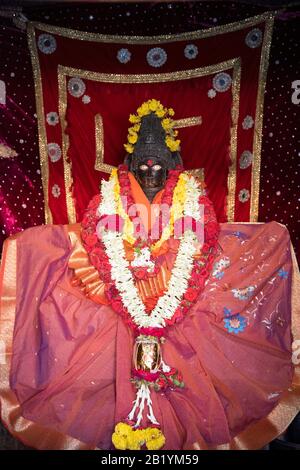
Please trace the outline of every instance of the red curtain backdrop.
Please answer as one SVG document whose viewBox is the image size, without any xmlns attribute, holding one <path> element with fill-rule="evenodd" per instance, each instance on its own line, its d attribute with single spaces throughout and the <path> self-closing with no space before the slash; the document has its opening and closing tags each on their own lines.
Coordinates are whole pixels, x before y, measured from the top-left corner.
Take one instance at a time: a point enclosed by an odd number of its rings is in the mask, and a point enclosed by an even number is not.
<svg viewBox="0 0 300 470">
<path fill-rule="evenodd" d="M 95 117 L 100 114 L 103 124 L 104 163 L 116 166 L 124 160 L 123 145 L 127 139 L 128 117 L 142 102 L 151 98 L 159 99 L 165 106 L 174 108 L 176 120 L 201 117 L 202 124 L 186 127 L 178 132 L 182 142 L 182 155 L 185 166 L 189 169 L 203 168 L 209 195 L 213 201 L 220 221 L 247 221 L 257 219 L 257 178 L 260 166 L 260 146 L 265 77 L 268 65 L 268 52 L 272 36 L 273 16 L 268 14 L 228 26 L 188 35 L 133 39 L 79 34 L 75 31 L 38 24 L 29 24 L 28 32 L 34 70 L 38 111 L 42 172 L 49 208 L 49 222 L 62 223 L 79 221 L 88 202 L 96 192 L 102 175 L 94 169 L 96 160 Z M 58 113 L 60 121 L 55 125 L 47 120 L 48 113 Z M 240 160 L 247 151 L 249 162 L 240 164 Z M 120 53 L 125 54 L 125 59 L 117 60 Z M 252 124 L 245 127 L 247 120 Z"/>
<path fill-rule="evenodd" d="M 292 83 L 296 80 L 295 67 L 297 43 L 296 29 L 297 13 L 293 11 L 277 14 L 276 18 L 265 93 L 264 108 L 260 110 L 263 122 L 257 127 L 259 76 L 263 48 L 269 39 L 265 36 L 266 23 L 265 18 L 256 24 L 244 24 L 240 30 L 173 42 L 137 44 L 105 43 L 65 37 L 49 25 L 60 26 L 103 34 L 140 35 L 175 34 L 209 28 L 235 21 L 240 21 L 263 12 L 260 7 L 224 3 L 212 4 L 186 2 L 182 4 L 123 4 L 27 8 L 22 12 L 31 20 L 49 23 L 46 27 L 35 28 L 34 44 L 37 62 L 40 66 L 40 79 L 41 99 L 35 102 L 32 74 L 26 32 L 7 18 L 2 20 L 2 51 L 5 58 L 1 72 L 0 93 L 1 126 L 0 147 L 0 210 L 2 238 L 30 226 L 46 222 L 63 223 L 79 220 L 90 197 L 97 192 L 100 179 L 108 175 L 95 169 L 96 149 L 95 116 L 99 114 L 103 118 L 104 141 L 104 164 L 116 165 L 123 160 L 129 116 L 143 100 L 153 97 L 174 108 L 177 119 L 201 116 L 202 124 L 179 129 L 182 146 L 182 155 L 187 168 L 204 168 L 209 194 L 215 204 L 220 221 L 228 219 L 228 178 L 233 149 L 233 85 L 237 86 L 234 66 L 229 66 L 222 70 L 232 78 L 231 86 L 224 92 L 216 91 L 213 79 L 220 71 L 207 71 L 194 78 L 167 81 L 159 80 L 154 83 L 113 83 L 85 75 L 89 71 L 99 74 L 141 75 L 171 74 L 177 71 L 201 69 L 240 58 L 240 75 L 235 158 L 236 181 L 229 177 L 234 191 L 233 212 L 234 220 L 245 221 L 256 218 L 255 201 L 259 195 L 258 221 L 266 221 L 274 219 L 287 225 L 297 249 L 299 241 L 299 189 L 296 122 L 300 106 L 292 101 Z M 152 47 L 162 47 L 167 54 L 167 61 L 160 67 L 151 67 L 146 60 L 146 54 Z M 84 72 L 81 78 L 86 87 L 83 97 L 76 98 L 66 91 L 70 78 L 80 76 L 79 70 Z M 49 54 L 42 53 L 36 42 L 41 34 L 49 34 L 56 39 L 56 50 Z M 246 35 L 258 27 L 265 39 L 257 47 L 250 47 L 245 41 Z M 56 143 L 61 147 L 62 157 L 53 163 L 47 153 L 48 143 Z M 127 48 L 131 53 L 131 60 L 123 65 L 116 57 L 120 48 Z M 198 47 L 196 59 L 186 59 L 183 48 L 190 43 Z M 245 150 L 253 154 L 253 163 L 242 169 L 240 159 Z M 263 123 L 260 175 L 253 165 L 259 155 L 260 127 Z M 56 125 L 47 124 L 46 115 L 56 111 L 60 119 Z M 59 101 L 58 65 L 63 66 L 60 70 L 60 96 L 64 98 Z M 251 127 L 251 120 L 245 121 L 246 116 L 253 117 L 254 123 Z M 38 139 L 42 158 L 41 163 L 38 148 Z M 39 133 L 36 125 L 39 114 Z M 64 145 L 62 135 L 67 135 Z M 66 122 L 60 120 L 65 114 Z"/>
</svg>

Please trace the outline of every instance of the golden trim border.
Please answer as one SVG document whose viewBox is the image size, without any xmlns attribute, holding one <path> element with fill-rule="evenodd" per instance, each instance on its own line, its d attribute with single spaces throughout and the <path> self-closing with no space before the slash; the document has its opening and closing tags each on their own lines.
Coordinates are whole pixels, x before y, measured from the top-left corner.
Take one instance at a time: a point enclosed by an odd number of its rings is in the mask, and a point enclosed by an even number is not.
<svg viewBox="0 0 300 470">
<path fill-rule="evenodd" d="M 94 168 L 95 170 L 110 174 L 111 172 L 115 167 L 111 165 L 104 163 L 104 138 L 103 119 L 101 115 L 96 113 L 95 118 L 95 130 L 96 152 L 96 160 Z"/>
<path fill-rule="evenodd" d="M 67 153 L 69 146 L 69 136 L 65 132 L 67 125 L 66 117 L 67 105 L 67 93 L 66 76 L 58 74 L 58 108 L 60 121 L 61 125 L 62 141 L 63 167 L 64 171 L 64 182 L 65 186 L 66 202 L 68 218 L 69 223 L 74 223 L 76 220 L 76 215 L 75 202 L 72 196 L 71 189 L 73 184 L 72 171 L 72 164 L 71 160 L 67 158 Z"/>
<path fill-rule="evenodd" d="M 174 128 L 176 129 L 190 127 L 200 125 L 202 124 L 202 116 L 194 116 L 192 117 L 175 120 L 174 121 Z"/>
<path fill-rule="evenodd" d="M 229 32 L 233 32 L 253 26 L 275 17 L 279 10 L 271 12 L 267 11 L 262 14 L 247 18 L 243 20 L 222 25 L 208 28 L 204 30 L 200 30 L 178 34 L 171 34 L 155 36 L 129 36 L 105 35 L 70 29 L 50 25 L 38 22 L 29 22 L 32 26 L 39 30 L 69 38 L 85 41 L 126 44 L 154 44 L 175 42 L 184 40 L 199 39 Z"/>
<path fill-rule="evenodd" d="M 65 77 L 72 76 L 95 81 L 107 83 L 155 83 L 165 81 L 169 81 L 186 80 L 216 73 L 233 68 L 233 84 L 232 88 L 233 104 L 232 111 L 234 119 L 231 128 L 230 146 L 231 148 L 231 160 L 232 164 L 229 170 L 227 181 L 228 191 L 232 191 L 235 196 L 237 164 L 236 163 L 237 157 L 236 153 L 237 149 L 237 130 L 238 118 L 241 65 L 240 57 L 200 68 L 166 73 L 154 74 L 113 74 L 89 71 L 61 65 L 58 65 L 58 79 L 60 87 L 64 86 L 64 90 L 60 89 L 59 98 L 64 100 L 64 103 L 59 103 L 60 115 L 62 130 L 64 173 L 66 188 L 68 217 L 69 223 L 76 223 L 76 214 L 73 200 L 67 193 L 67 187 L 71 187 L 72 183 L 72 177 L 70 169 L 70 164 L 67 160 L 68 140 L 64 131 L 65 127 L 65 118 L 67 94 L 66 88 L 67 88 Z M 233 220 L 234 212 L 235 197 L 231 196 L 227 202 L 227 213 L 228 221 Z"/>
<path fill-rule="evenodd" d="M 263 42 L 261 50 L 260 64 L 258 82 L 258 88 L 256 104 L 256 110 L 253 141 L 253 160 L 251 176 L 251 187 L 250 210 L 249 220 L 254 222 L 258 220 L 259 208 L 260 173 L 261 167 L 262 130 L 263 128 L 264 102 L 264 97 L 266 85 L 267 75 L 269 64 L 269 59 L 272 39 L 275 15 L 272 15 L 272 17 L 266 21 Z"/>
<path fill-rule="evenodd" d="M 49 204 L 48 192 L 49 176 L 49 166 L 47 148 L 47 139 L 45 123 L 45 116 L 43 98 L 42 81 L 37 49 L 34 25 L 30 22 L 27 27 L 27 35 L 28 45 L 30 53 L 33 72 L 36 103 L 36 111 L 38 119 L 38 135 L 41 171 L 41 175 L 44 198 L 44 211 L 45 223 L 49 224 L 53 223 L 53 219 Z"/>
<path fill-rule="evenodd" d="M 229 168 L 227 188 L 228 188 L 227 201 L 227 211 L 226 209 L 228 223 L 234 221 L 235 211 L 236 188 L 237 172 L 237 132 L 238 128 L 239 108 L 240 89 L 241 73 L 241 58 L 238 58 L 236 63 L 233 68 L 232 91 L 232 100 L 233 104 L 231 110 L 231 116 L 232 122 L 230 130 L 230 140 L 231 144 L 230 149 L 231 164 Z"/>
</svg>

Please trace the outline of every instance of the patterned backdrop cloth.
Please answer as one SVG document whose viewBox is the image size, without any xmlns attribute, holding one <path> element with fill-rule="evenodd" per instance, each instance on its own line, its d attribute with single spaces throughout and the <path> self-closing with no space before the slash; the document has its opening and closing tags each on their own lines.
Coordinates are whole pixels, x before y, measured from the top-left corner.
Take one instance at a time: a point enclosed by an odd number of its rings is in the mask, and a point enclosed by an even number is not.
<svg viewBox="0 0 300 470">
<path fill-rule="evenodd" d="M 292 351 L 292 334 L 295 341 L 300 336 L 299 274 L 293 261 L 288 230 L 274 221 L 266 224 L 244 223 L 222 223 L 219 239 L 219 251 L 205 289 L 184 320 L 168 327 L 163 352 L 165 360 L 182 372 L 185 388 L 153 394 L 153 405 L 166 437 L 165 449 L 253 449 L 262 447 L 285 429 L 298 411 L 300 404 L 300 386 L 299 365 L 294 370 L 292 359 L 299 364 L 299 348 Z M 1 418 L 11 433 L 28 445 L 40 449 L 112 449 L 111 436 L 115 425 L 129 413 L 134 395 L 134 387 L 130 382 L 133 333 L 109 305 L 100 305 L 85 296 L 81 289 L 74 284 L 74 256 L 84 252 L 80 236 L 81 224 L 35 226 L 5 240 L 0 277 L 1 293 L 1 312 L 0 333 L 3 344 L 3 359 L 1 365 Z"/>
<path fill-rule="evenodd" d="M 268 12 L 243 21 L 191 33 L 149 37 L 107 36 L 30 22 L 27 28 L 35 81 L 42 175 L 45 199 L 45 216 L 47 222 L 62 223 L 80 221 L 85 207 L 92 196 L 97 191 L 99 176 L 105 176 L 124 159 L 123 145 L 126 141 L 128 118 L 141 103 L 151 98 L 159 99 L 167 108 L 174 107 L 176 124 L 182 144 L 182 157 L 186 168 L 204 174 L 209 193 L 220 221 L 257 221 L 264 95 L 274 19 L 274 15 Z"/>
</svg>

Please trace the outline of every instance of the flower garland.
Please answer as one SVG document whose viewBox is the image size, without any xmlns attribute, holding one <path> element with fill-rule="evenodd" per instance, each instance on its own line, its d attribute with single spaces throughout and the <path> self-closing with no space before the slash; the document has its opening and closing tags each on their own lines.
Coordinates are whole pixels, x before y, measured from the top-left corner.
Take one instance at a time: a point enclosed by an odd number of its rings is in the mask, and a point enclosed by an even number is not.
<svg viewBox="0 0 300 470">
<path fill-rule="evenodd" d="M 140 129 L 142 117 L 147 115 L 153 113 L 158 117 L 162 119 L 162 125 L 166 133 L 165 142 L 167 147 L 173 152 L 179 150 L 180 146 L 180 140 L 174 138 L 178 135 L 178 131 L 173 129 L 175 124 L 172 118 L 175 114 L 173 108 L 164 108 L 160 101 L 154 99 L 150 99 L 142 104 L 137 110 L 137 114 L 131 114 L 129 120 L 133 125 L 133 126 L 128 129 L 128 142 L 124 146 L 128 153 L 133 153 L 134 149 L 134 145 L 138 139 L 138 133 Z"/>
<path fill-rule="evenodd" d="M 185 187 L 188 177 L 183 171 L 182 167 L 178 165 L 175 170 L 169 170 L 168 176 L 160 204 L 163 208 L 170 207 L 170 214 L 165 217 L 161 210 L 152 231 L 158 232 L 158 241 L 152 244 L 150 240 L 147 243 L 151 251 L 154 251 L 160 247 L 164 241 L 168 240 L 173 233 L 175 219 L 179 219 L 183 211 L 183 204 L 185 196 Z M 123 231 L 125 239 L 130 243 L 134 243 L 132 236 L 134 231 L 134 215 L 135 211 L 132 209 L 135 204 L 131 191 L 130 181 L 128 175 L 128 169 L 126 165 L 120 165 L 118 169 L 112 172 L 111 177 L 114 181 L 114 188 L 115 202 L 117 210 L 117 214 L 125 220 Z M 147 239 L 146 231 L 144 226 L 141 231 Z M 127 207 L 124 205 L 126 200 Z M 106 192 L 104 196 L 108 197 Z M 111 205 L 109 201 L 108 207 Z"/>
<path fill-rule="evenodd" d="M 136 332 L 134 368 L 132 372 L 132 380 L 137 390 L 133 406 L 125 421 L 116 424 L 112 439 L 114 446 L 119 449 L 139 449 L 144 445 L 149 449 L 159 449 L 164 445 L 165 439 L 153 412 L 150 390 L 163 391 L 167 388 L 183 388 L 184 384 L 180 372 L 164 363 L 162 359 L 160 344 L 164 341 L 163 335 L 166 327 L 180 321 L 196 301 L 203 289 L 215 258 L 219 228 L 211 202 L 203 193 L 195 179 L 184 174 L 180 168 L 170 172 L 161 201 L 170 205 L 170 220 L 165 224 L 158 218 L 160 239 L 155 244 L 151 238 L 143 240 L 144 247 L 140 251 L 140 257 L 131 264 L 139 265 L 141 261 L 152 267 L 148 249 L 153 252 L 163 241 L 176 234 L 177 230 L 183 228 L 176 257 L 166 291 L 158 299 L 157 303 L 149 312 L 140 297 L 133 274 L 133 269 L 126 257 L 125 240 L 137 248 L 142 241 L 135 237 L 133 220 L 127 213 L 134 202 L 131 192 L 127 168 L 123 165 L 113 172 L 109 181 L 102 181 L 101 194 L 94 197 L 88 207 L 82 222 L 82 239 L 91 261 L 98 271 L 101 278 L 106 285 L 106 295 L 113 309 L 122 316 L 127 323 Z M 201 249 L 201 254 L 196 256 L 198 237 L 196 228 L 201 219 L 201 206 L 204 206 L 204 242 Z M 103 218 L 113 218 L 117 223 L 113 229 L 105 227 L 99 239 L 97 229 Z M 149 409 L 146 415 L 148 424 L 143 426 L 145 407 Z M 122 203 L 125 195 L 129 202 L 127 209 Z M 141 360 L 141 350 L 147 359 Z M 191 222 L 186 230 L 184 222 Z"/>
<path fill-rule="evenodd" d="M 116 199 L 114 195 L 115 176 L 108 181 L 102 181 L 101 195 L 92 199 L 82 222 L 82 239 L 91 261 L 98 271 L 101 279 L 107 284 L 106 293 L 113 309 L 124 317 L 127 323 L 135 330 L 142 327 L 152 327 L 159 328 L 172 324 L 182 318 L 196 301 L 203 288 L 212 266 L 218 237 L 219 228 L 211 202 L 203 194 L 194 178 L 185 176 L 186 194 L 184 205 L 184 216 L 199 221 L 200 213 L 200 205 L 204 205 L 204 243 L 201 249 L 201 256 L 194 259 L 197 238 L 194 232 L 190 230 L 186 230 L 181 238 L 178 251 L 167 290 L 164 295 L 160 297 L 150 316 L 146 311 L 135 284 L 125 252 L 123 238 L 127 238 L 126 231 L 105 230 L 100 241 L 96 233 L 97 224 L 103 215 L 116 216 Z M 135 243 L 136 241 L 132 235 L 130 241 Z M 181 222 L 183 218 L 178 218 L 177 222 Z M 129 201 L 132 196 L 128 193 Z M 130 227 L 129 234 L 133 233 Z M 124 170 L 123 165 L 119 170 Z"/>
</svg>

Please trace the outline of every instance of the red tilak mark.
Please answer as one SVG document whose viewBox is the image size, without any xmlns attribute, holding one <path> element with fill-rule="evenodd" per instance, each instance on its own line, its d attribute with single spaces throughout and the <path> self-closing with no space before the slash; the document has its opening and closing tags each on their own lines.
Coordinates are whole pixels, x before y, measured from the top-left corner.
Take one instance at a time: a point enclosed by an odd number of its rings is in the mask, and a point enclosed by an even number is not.
<svg viewBox="0 0 300 470">
<path fill-rule="evenodd" d="M 151 167 L 153 164 L 153 160 L 149 159 L 147 162 L 147 165 Z"/>
</svg>

